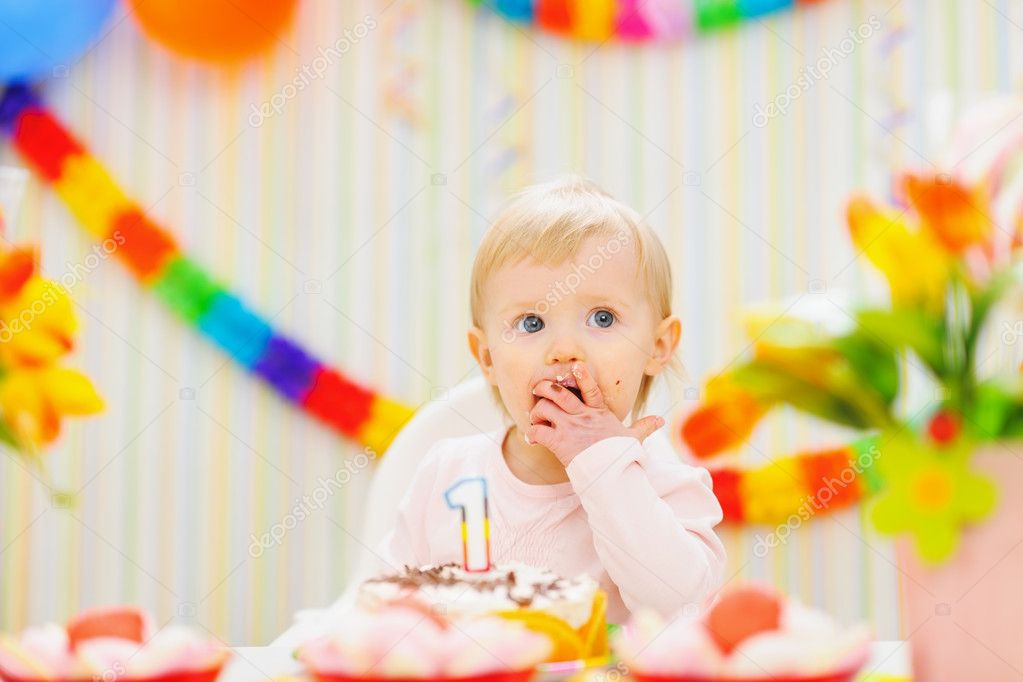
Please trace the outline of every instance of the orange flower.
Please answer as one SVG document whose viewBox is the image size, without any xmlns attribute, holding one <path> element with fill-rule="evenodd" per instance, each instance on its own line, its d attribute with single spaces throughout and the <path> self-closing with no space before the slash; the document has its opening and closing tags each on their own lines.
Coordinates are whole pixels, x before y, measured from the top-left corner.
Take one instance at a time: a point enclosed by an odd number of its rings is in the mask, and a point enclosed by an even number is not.
<svg viewBox="0 0 1023 682">
<path fill-rule="evenodd" d="M 36 254 L 34 249 L 22 247 L 15 247 L 5 255 L 0 256 L 0 301 L 7 301 L 18 293 L 30 277 L 36 272 Z"/>
<path fill-rule="evenodd" d="M 737 385 L 725 374 L 708 381 L 704 403 L 687 417 L 682 427 L 682 438 L 697 458 L 708 458 L 740 444 L 749 437 L 753 429 L 769 408 Z"/>
<path fill-rule="evenodd" d="M 906 173 L 901 180 L 901 185 L 906 197 L 916 211 L 924 228 L 951 253 L 959 254 L 973 246 L 988 246 L 992 232 L 992 221 L 985 212 L 991 201 L 985 186 L 967 187 L 947 175 L 941 174 L 926 177 Z"/>
</svg>

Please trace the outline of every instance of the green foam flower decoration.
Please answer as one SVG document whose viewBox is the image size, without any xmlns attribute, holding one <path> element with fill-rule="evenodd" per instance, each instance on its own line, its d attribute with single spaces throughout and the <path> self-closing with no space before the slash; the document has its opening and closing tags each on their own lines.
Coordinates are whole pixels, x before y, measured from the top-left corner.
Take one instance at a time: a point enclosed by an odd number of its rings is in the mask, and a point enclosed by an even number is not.
<svg viewBox="0 0 1023 682">
<path fill-rule="evenodd" d="M 876 528 L 886 534 L 911 533 L 914 537 L 918 551 L 925 562 L 937 563 L 951 556 L 957 547 L 962 527 L 982 520 L 994 510 L 997 496 L 995 485 L 987 478 L 971 470 L 971 456 L 975 445 L 968 438 L 960 437 L 949 443 L 939 443 L 927 438 L 919 438 L 907 429 L 899 433 L 882 435 L 877 465 L 884 480 L 885 486 L 872 510 L 871 516 Z"/>
</svg>

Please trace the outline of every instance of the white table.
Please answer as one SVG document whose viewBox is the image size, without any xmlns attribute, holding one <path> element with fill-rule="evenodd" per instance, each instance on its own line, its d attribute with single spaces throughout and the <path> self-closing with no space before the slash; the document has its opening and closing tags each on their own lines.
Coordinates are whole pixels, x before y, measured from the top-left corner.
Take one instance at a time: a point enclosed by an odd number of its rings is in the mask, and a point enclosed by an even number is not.
<svg viewBox="0 0 1023 682">
<path fill-rule="evenodd" d="M 300 664 L 292 656 L 292 647 L 271 647 L 233 647 L 234 656 L 219 678 L 217 682 L 264 682 L 269 679 L 292 674 L 301 674 L 303 670 Z"/>
<path fill-rule="evenodd" d="M 218 682 L 265 682 L 281 676 L 301 674 L 303 669 L 292 657 L 292 647 L 268 646 L 270 647 L 238 647 L 233 649 L 235 655 Z M 865 667 L 861 682 L 878 682 L 888 676 L 902 676 L 908 678 L 910 669 L 909 647 L 903 641 L 880 641 L 874 643 L 871 662 Z"/>
</svg>

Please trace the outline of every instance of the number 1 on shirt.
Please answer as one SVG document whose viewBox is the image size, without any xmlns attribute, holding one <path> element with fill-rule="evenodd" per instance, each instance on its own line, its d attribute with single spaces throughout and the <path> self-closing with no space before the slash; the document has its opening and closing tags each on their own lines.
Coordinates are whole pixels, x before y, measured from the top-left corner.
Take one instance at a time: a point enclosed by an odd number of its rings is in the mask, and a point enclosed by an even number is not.
<svg viewBox="0 0 1023 682">
<path fill-rule="evenodd" d="M 463 565 L 466 571 L 475 572 L 484 572 L 490 570 L 491 563 L 489 537 L 490 531 L 488 509 L 487 480 L 483 477 L 461 478 L 444 492 L 446 504 L 452 509 L 460 509 L 462 514 L 461 531 L 463 547 Z"/>
</svg>

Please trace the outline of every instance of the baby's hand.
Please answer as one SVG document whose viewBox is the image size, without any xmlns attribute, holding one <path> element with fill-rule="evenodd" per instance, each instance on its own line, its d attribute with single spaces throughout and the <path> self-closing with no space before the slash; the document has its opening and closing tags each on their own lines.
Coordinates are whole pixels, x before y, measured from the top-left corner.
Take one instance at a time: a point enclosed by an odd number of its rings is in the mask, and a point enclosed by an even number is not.
<svg viewBox="0 0 1023 682">
<path fill-rule="evenodd" d="M 664 421 L 661 417 L 652 415 L 633 422 L 632 427 L 627 427 L 606 407 L 601 390 L 583 362 L 572 365 L 572 371 L 582 395 L 582 401 L 566 388 L 556 383 L 546 380 L 541 382 L 533 389 L 533 393 L 541 398 L 529 413 L 531 425 L 525 433 L 528 442 L 542 445 L 552 451 L 563 465 L 568 466 L 575 456 L 593 444 L 610 437 L 621 436 L 635 437 L 641 441 L 663 425 Z"/>
</svg>

